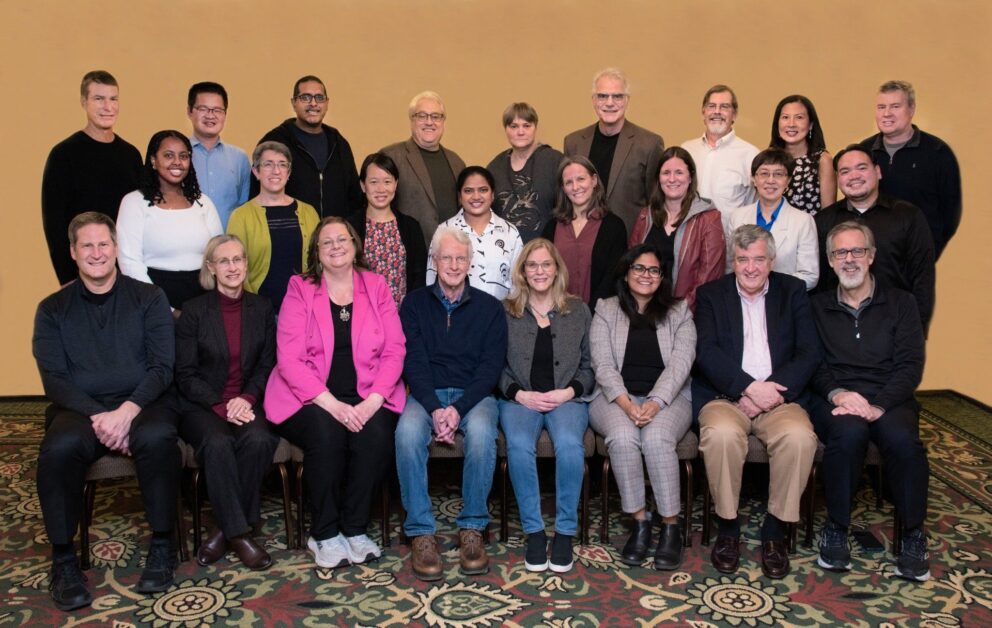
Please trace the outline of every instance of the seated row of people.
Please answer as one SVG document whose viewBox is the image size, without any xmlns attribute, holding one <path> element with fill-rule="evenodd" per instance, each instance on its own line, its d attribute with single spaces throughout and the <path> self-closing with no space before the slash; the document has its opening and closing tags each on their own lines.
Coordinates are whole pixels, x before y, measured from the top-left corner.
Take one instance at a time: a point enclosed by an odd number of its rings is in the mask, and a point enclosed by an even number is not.
<svg viewBox="0 0 992 628">
<path fill-rule="evenodd" d="M 471 237 L 455 225 L 440 226 L 431 243 L 435 282 L 406 296 L 399 311 L 387 279 L 367 269 L 358 232 L 343 218 L 325 218 L 310 235 L 305 273 L 291 277 L 277 323 L 269 301 L 244 290 L 250 264 L 246 246 L 234 235 L 217 235 L 209 241 L 200 276 L 209 292 L 184 303 L 175 332 L 162 291 L 117 273 L 115 225 L 104 214 L 86 213 L 73 220 L 69 235 L 80 278 L 39 304 L 33 348 L 52 407 L 39 461 L 38 491 L 53 552 L 52 596 L 61 609 L 90 603 L 71 543 L 80 516 L 82 480 L 89 463 L 110 450 L 133 453 L 154 537 L 138 591 L 161 591 L 171 585 L 175 563 L 172 523 L 179 469 L 178 434 L 192 445 L 205 472 L 218 523 L 196 558 L 208 565 L 232 549 L 249 568 L 265 569 L 272 559 L 253 539 L 261 478 L 279 435 L 302 447 L 312 519 L 308 546 L 321 568 L 374 560 L 382 551 L 366 534 L 372 496 L 395 455 L 415 575 L 435 581 L 445 573 L 427 486 L 428 444 L 464 438 L 463 507 L 457 518 L 460 570 L 467 574 L 484 573 L 489 565 L 481 533 L 489 523 L 488 498 L 495 464 L 497 424 L 501 422 L 527 543 L 526 569 L 570 570 L 586 421 L 605 437 L 624 507 L 636 523 L 621 553 L 624 562 L 641 564 L 651 546 L 652 516 L 646 502 L 641 457 L 645 459 L 663 529 L 653 557 L 656 569 L 675 569 L 681 562 L 676 445 L 698 416 L 702 454 L 721 523 L 711 559 L 720 571 L 735 571 L 739 562 L 737 506 L 749 431 L 767 444 L 772 467 L 768 512 L 762 530 L 762 570 L 771 578 L 789 573 L 782 523 L 798 521 L 798 506 L 819 437 L 828 445 L 824 463 L 838 472 L 826 479 L 830 520 L 821 539 L 821 565 L 846 570 L 850 500 L 869 438 L 880 445 L 907 535 L 897 572 L 914 580 L 929 577 L 923 521 L 926 512 L 927 456 L 917 434 L 914 392 L 923 371 L 923 330 L 911 295 L 874 280 L 869 271 L 877 249 L 870 229 L 854 221 L 840 224 L 827 235 L 827 252 L 841 287 L 816 296 L 812 310 L 802 281 L 771 270 L 777 253 L 771 232 L 752 224 L 733 232 L 733 272 L 698 289 L 694 317 L 685 301 L 673 298 L 659 249 L 643 243 L 622 254 L 611 296 L 601 301 L 594 314 L 568 291 L 570 269 L 552 241 L 537 238 L 524 246 L 513 267 L 514 289 L 504 304 L 467 280 L 475 256 Z M 555 536 L 549 547 L 540 511 L 534 445 L 543 428 L 555 443 L 557 472 Z M 177 396 L 170 391 L 174 361 Z"/>
</svg>

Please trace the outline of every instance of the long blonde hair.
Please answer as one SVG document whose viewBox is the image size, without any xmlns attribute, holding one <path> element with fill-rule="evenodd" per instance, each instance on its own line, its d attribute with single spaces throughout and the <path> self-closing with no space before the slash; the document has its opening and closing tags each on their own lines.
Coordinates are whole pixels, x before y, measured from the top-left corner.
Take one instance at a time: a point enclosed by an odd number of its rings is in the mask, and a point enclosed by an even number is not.
<svg viewBox="0 0 992 628">
<path fill-rule="evenodd" d="M 536 238 L 525 245 L 515 263 L 512 272 L 512 278 L 513 288 L 511 293 L 505 300 L 505 306 L 509 315 L 515 318 L 521 318 L 528 304 L 530 289 L 526 279 L 525 265 L 532 252 L 542 248 L 548 251 L 556 266 L 556 276 L 551 287 L 553 307 L 561 314 L 567 314 L 569 310 L 568 303 L 568 270 L 558 250 L 552 242 L 543 238 Z"/>
</svg>

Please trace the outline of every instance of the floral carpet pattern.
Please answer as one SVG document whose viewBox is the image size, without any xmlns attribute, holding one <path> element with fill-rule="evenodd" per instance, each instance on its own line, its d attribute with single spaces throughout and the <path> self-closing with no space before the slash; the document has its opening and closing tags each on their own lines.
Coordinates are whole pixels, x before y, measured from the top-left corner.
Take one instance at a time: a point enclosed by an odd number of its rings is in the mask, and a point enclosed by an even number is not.
<svg viewBox="0 0 992 628">
<path fill-rule="evenodd" d="M 759 500 L 746 501 L 742 568 L 732 576 L 720 574 L 709 563 L 708 547 L 700 546 L 698 511 L 692 545 L 679 572 L 661 572 L 620 564 L 616 547 L 623 543 L 627 525 L 613 505 L 610 516 L 611 543 L 602 543 L 594 531 L 589 545 L 575 547 L 576 569 L 565 575 L 524 571 L 523 540 L 511 505 L 511 537 L 504 543 L 495 542 L 496 524 L 492 526 L 490 573 L 472 578 L 459 575 L 451 525 L 461 503 L 453 487 L 431 487 L 445 544 L 446 577 L 437 583 L 422 583 L 411 576 L 408 548 L 395 542 L 376 563 L 333 570 L 315 568 L 308 552 L 286 549 L 279 496 L 265 492 L 263 538 L 276 563 L 263 573 L 244 571 L 231 556 L 206 569 L 191 561 L 180 565 L 173 589 L 150 597 L 134 593 L 148 539 L 135 482 L 110 480 L 99 485 L 91 534 L 91 569 L 86 573 L 95 599 L 91 608 L 67 614 L 54 610 L 47 593 L 48 549 L 35 490 L 34 473 L 45 403 L 34 400 L 0 400 L 0 625 L 91 625 L 179 627 L 242 625 L 288 626 L 297 625 L 386 626 L 426 625 L 453 628 L 507 625 L 560 627 L 685 625 L 694 626 L 850 625 L 855 626 L 992 626 L 992 445 L 981 431 L 992 425 L 990 409 L 952 394 L 922 394 L 921 433 L 929 448 L 932 472 L 928 526 L 932 579 L 919 585 L 895 578 L 891 553 L 869 554 L 854 546 L 853 570 L 836 575 L 817 568 L 815 549 L 800 544 L 790 576 L 775 582 L 760 575 L 757 534 L 763 512 Z M 869 482 L 859 495 L 854 517 L 888 545 L 892 530 L 891 503 L 879 511 Z M 601 515 L 594 497 L 589 521 L 597 531 Z M 546 494 L 545 513 L 553 511 L 553 497 Z M 821 497 L 816 530 L 824 517 Z M 399 532 L 399 517 L 393 515 L 393 530 Z"/>
</svg>

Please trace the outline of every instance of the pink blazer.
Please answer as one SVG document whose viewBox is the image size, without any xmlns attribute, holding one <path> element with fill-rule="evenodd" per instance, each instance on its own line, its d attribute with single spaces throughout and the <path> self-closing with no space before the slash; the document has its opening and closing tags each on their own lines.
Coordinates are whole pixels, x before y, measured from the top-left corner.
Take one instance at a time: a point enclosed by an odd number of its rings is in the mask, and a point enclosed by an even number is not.
<svg viewBox="0 0 992 628">
<path fill-rule="evenodd" d="M 279 425 L 325 390 L 334 349 L 334 330 L 326 281 L 322 278 L 319 287 L 299 275 L 290 279 L 279 315 L 277 329 L 277 363 L 268 380 L 264 400 L 264 406 L 268 420 Z M 401 377 L 406 350 L 405 340 L 396 306 L 384 277 L 371 272 L 356 270 L 353 274 L 353 315 L 351 328 L 353 355 L 357 377 L 357 391 L 364 398 L 373 393 L 380 393 L 385 399 L 384 407 L 397 413 L 402 412 L 406 399 Z"/>
</svg>

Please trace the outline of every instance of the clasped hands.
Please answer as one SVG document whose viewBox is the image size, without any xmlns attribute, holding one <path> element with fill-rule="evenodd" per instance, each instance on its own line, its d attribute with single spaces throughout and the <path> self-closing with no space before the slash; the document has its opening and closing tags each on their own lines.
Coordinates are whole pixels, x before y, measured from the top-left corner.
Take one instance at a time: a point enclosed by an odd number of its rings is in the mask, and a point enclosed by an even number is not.
<svg viewBox="0 0 992 628">
<path fill-rule="evenodd" d="M 117 409 L 92 415 L 90 419 L 95 433 L 100 443 L 110 450 L 130 454 L 129 445 L 129 431 L 132 422 L 141 409 L 138 405 L 130 401 L 125 401 Z"/>
<path fill-rule="evenodd" d="M 229 400 L 226 405 L 226 418 L 228 422 L 238 426 L 243 425 L 254 420 L 255 416 L 252 405 L 248 400 L 239 396 Z"/>
<path fill-rule="evenodd" d="M 359 403 L 353 406 L 337 399 L 329 392 L 325 391 L 316 397 L 313 401 L 350 431 L 356 433 L 362 430 L 364 426 L 382 406 L 385 400 L 381 394 L 373 393 Z"/>
<path fill-rule="evenodd" d="M 760 381 L 754 380 L 745 390 L 736 405 L 747 417 L 751 419 L 782 404 L 785 400 L 781 393 L 789 389 L 784 386 L 772 381 Z"/>
<path fill-rule="evenodd" d="M 617 405 L 623 410 L 628 417 L 638 428 L 642 428 L 652 421 L 656 414 L 660 411 L 661 407 L 657 402 L 649 399 L 642 404 L 637 404 L 628 395 L 621 395 L 616 401 Z"/>
<path fill-rule="evenodd" d="M 575 394 L 574 389 L 570 387 L 568 388 L 552 390 L 547 392 L 528 391 L 520 390 L 516 394 L 513 400 L 529 409 L 537 412 L 544 413 L 552 411 L 564 403 L 574 398 Z"/>
<path fill-rule="evenodd" d="M 454 444 L 454 437 L 460 421 L 460 413 L 452 406 L 448 406 L 443 408 L 438 408 L 431 413 L 435 435 L 435 441 L 447 444 Z"/>
<path fill-rule="evenodd" d="M 880 407 L 871 405 L 865 397 L 858 393 L 851 391 L 843 391 L 835 394 L 831 400 L 836 407 L 832 410 L 832 415 L 836 416 L 846 414 L 859 416 L 865 419 L 869 422 L 873 422 L 879 418 L 884 414 L 884 410 Z"/>
</svg>

